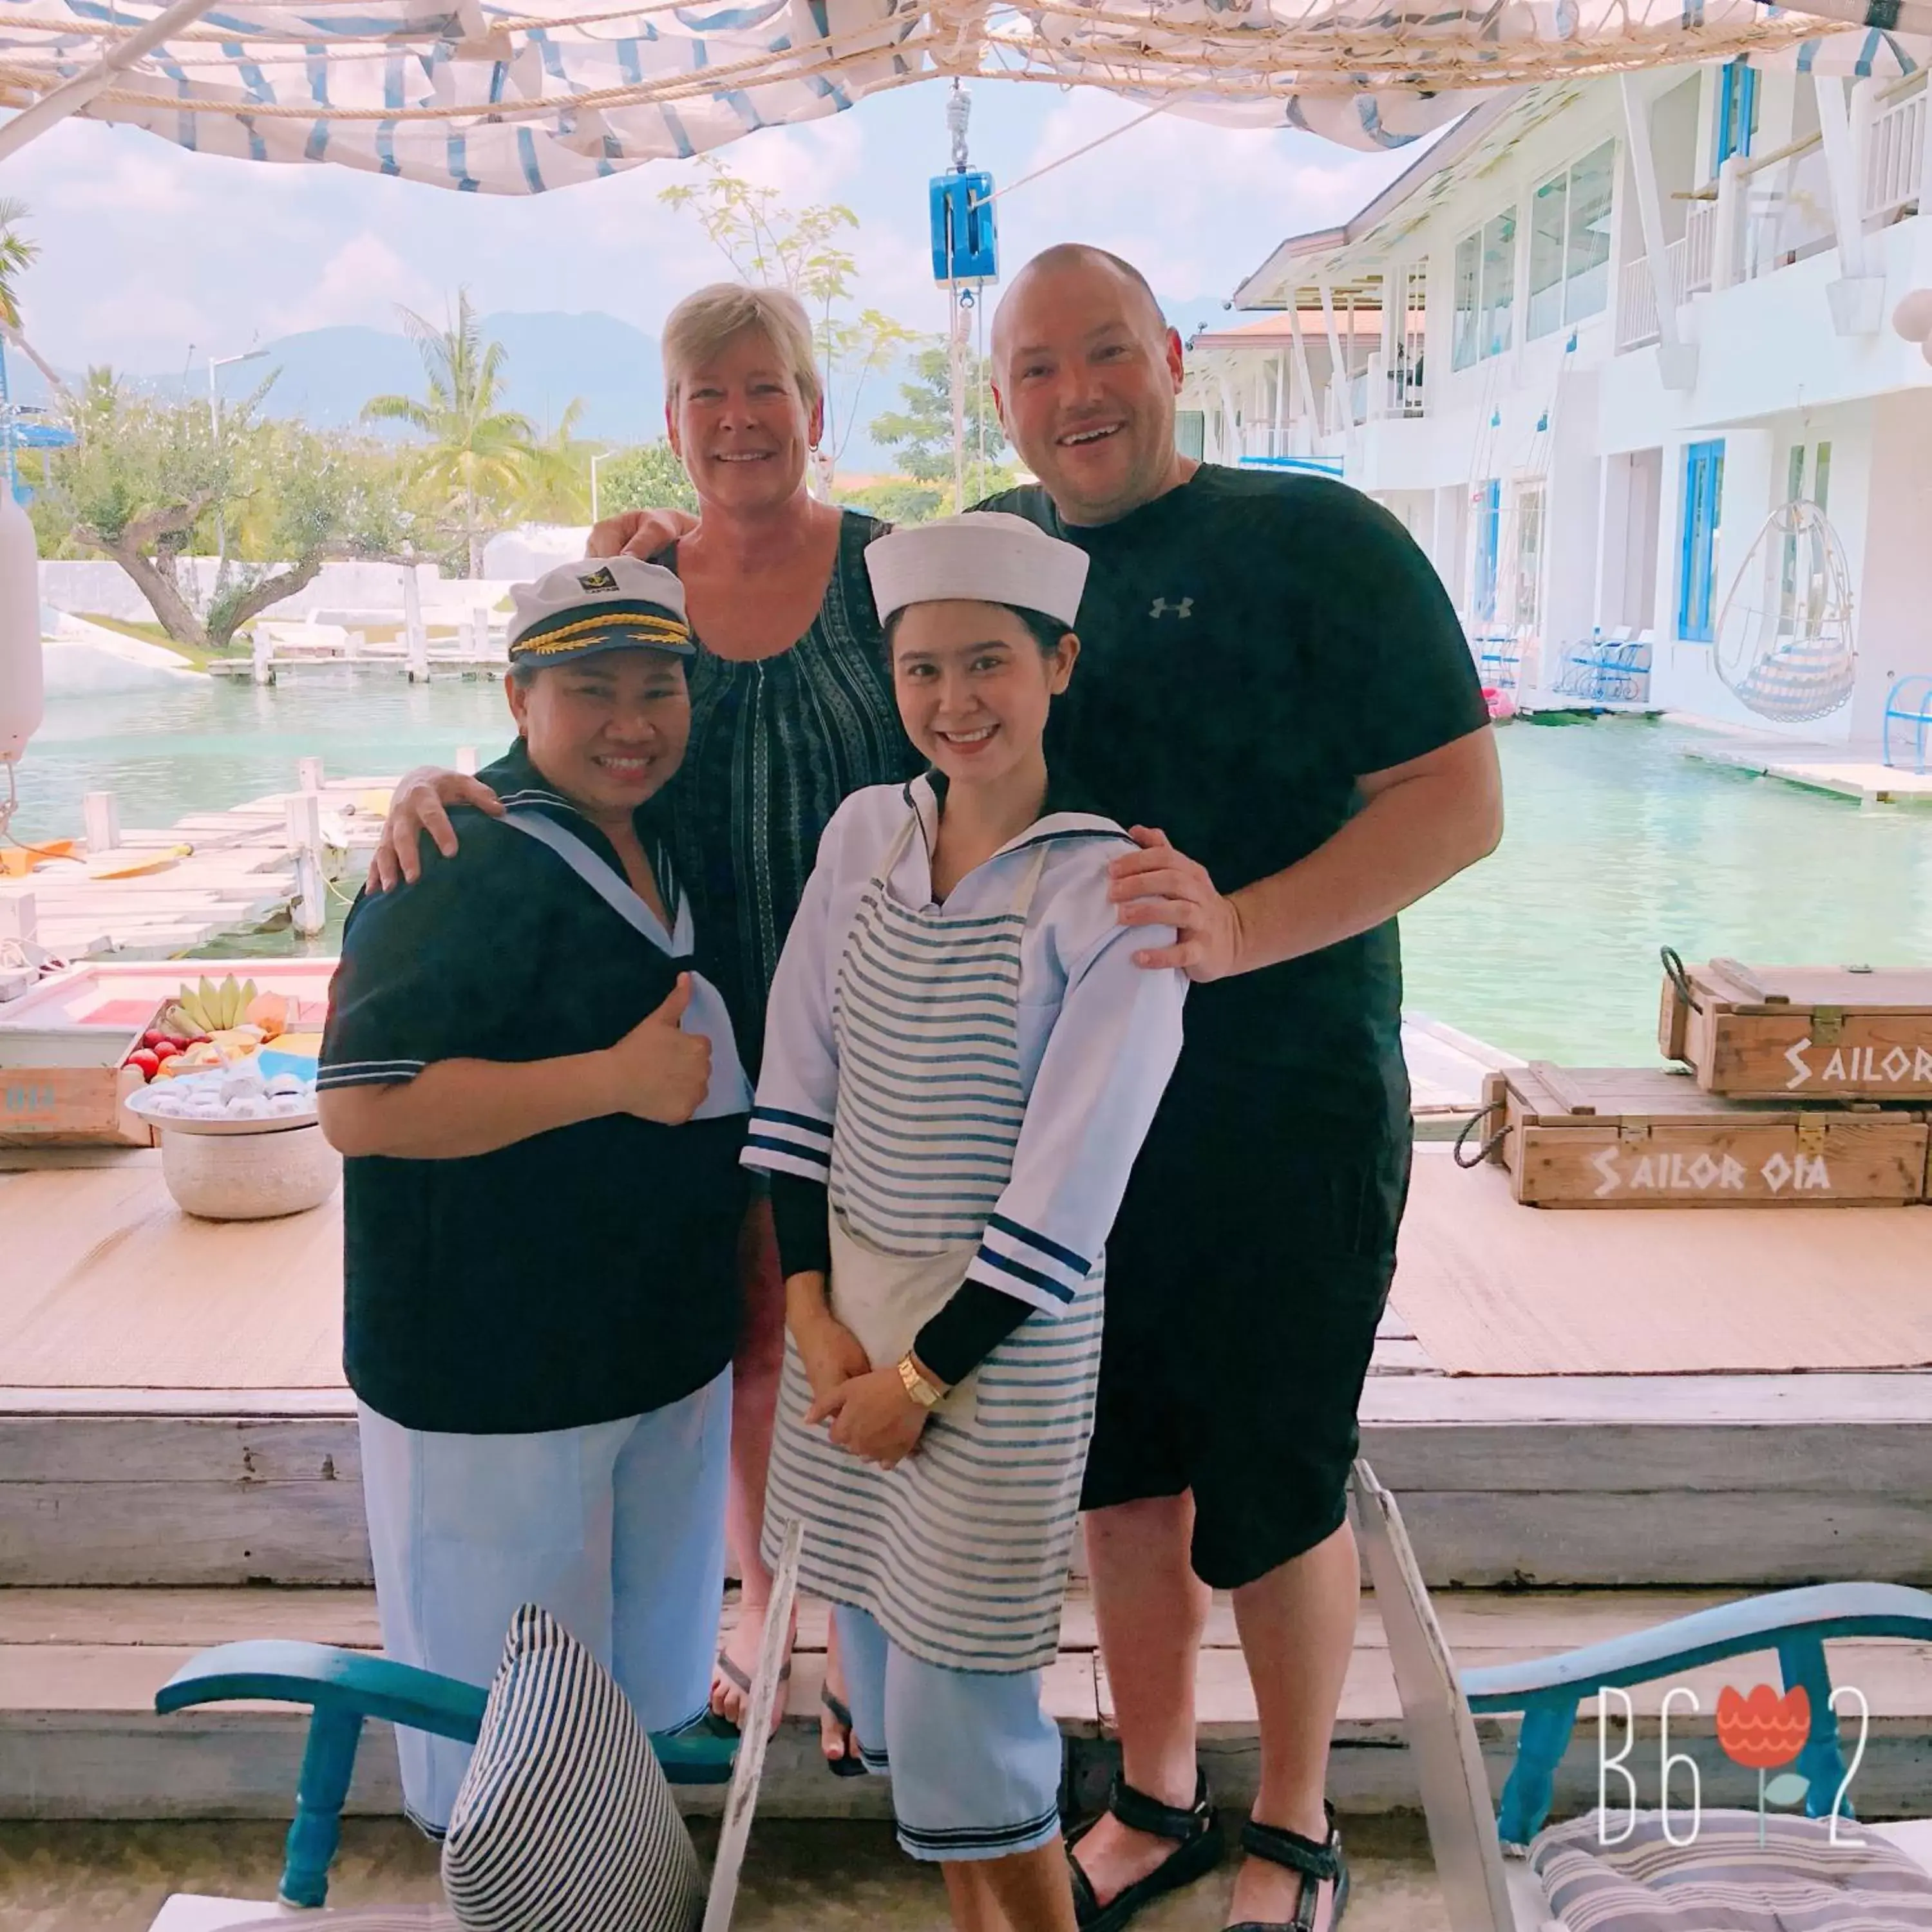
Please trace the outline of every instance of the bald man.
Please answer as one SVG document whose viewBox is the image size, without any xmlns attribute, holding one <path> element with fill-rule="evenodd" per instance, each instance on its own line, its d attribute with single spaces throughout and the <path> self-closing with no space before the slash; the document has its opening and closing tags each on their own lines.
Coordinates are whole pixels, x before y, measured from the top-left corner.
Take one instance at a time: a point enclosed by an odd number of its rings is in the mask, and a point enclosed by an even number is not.
<svg viewBox="0 0 1932 1932">
<path fill-rule="evenodd" d="M 1039 484 L 994 499 L 1089 553 L 1081 677 L 1054 710 L 1051 757 L 1133 832 L 1141 850 L 1116 862 L 1113 892 L 1125 922 L 1174 926 L 1178 942 L 1137 956 L 1190 974 L 1186 1046 L 1108 1245 L 1108 1305 L 1098 1408 L 1083 1494 L 1090 1574 L 1124 1756 L 1106 1812 L 1072 1841 L 1076 1913 L 1084 1932 L 1115 1932 L 1150 1900 L 1210 1869 L 1221 1844 L 1196 1754 L 1194 1671 L 1213 1587 L 1229 1589 L 1258 1706 L 1262 1772 L 1233 1899 L 1236 1925 L 1321 1932 L 1346 1904 L 1346 1865 L 1324 1799 L 1329 1741 L 1352 1645 L 1360 1580 L 1344 1502 L 1360 1394 L 1390 1280 L 1411 1152 L 1396 914 L 1496 846 L 1502 830 L 1501 780 L 1470 652 L 1435 572 L 1395 520 L 1366 496 L 1324 478 L 1201 466 L 1177 454 L 1173 428 L 1183 350 L 1143 278 L 1118 256 L 1070 245 L 1036 256 L 1006 292 L 994 323 L 994 382 L 1003 423 Z M 632 512 L 598 526 L 591 554 L 657 554 L 685 520 Z M 433 788 L 419 784 L 404 815 L 440 818 Z"/>
</svg>

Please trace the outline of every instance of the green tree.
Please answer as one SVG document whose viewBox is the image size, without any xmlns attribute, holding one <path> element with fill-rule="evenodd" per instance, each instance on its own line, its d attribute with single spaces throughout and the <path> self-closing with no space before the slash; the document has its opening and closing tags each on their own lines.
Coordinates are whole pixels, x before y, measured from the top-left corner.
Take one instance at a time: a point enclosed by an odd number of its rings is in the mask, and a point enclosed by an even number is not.
<svg viewBox="0 0 1932 1932">
<path fill-rule="evenodd" d="M 842 238 L 859 228 L 858 216 L 844 204 L 822 202 L 794 208 L 775 187 L 747 182 L 713 157 L 705 158 L 701 180 L 662 190 L 659 199 L 668 206 L 692 213 L 740 279 L 786 287 L 802 301 L 812 319 L 826 408 L 820 456 L 820 478 L 829 488 L 856 420 L 866 382 L 900 348 L 919 340 L 916 334 L 878 309 L 854 308 L 857 261 Z"/>
<path fill-rule="evenodd" d="M 470 577 L 482 575 L 483 543 L 490 535 L 508 525 L 528 493 L 532 470 L 542 463 L 538 434 L 527 417 L 504 406 L 502 392 L 506 352 L 500 342 L 484 340 L 466 290 L 459 290 L 455 320 L 439 329 L 411 310 L 401 311 L 405 326 L 423 362 L 427 392 L 423 398 L 388 394 L 370 398 L 362 412 L 365 422 L 402 422 L 428 440 L 417 457 L 414 479 L 433 494 L 442 528 L 463 544 Z"/>
<path fill-rule="evenodd" d="M 0 197 L 0 339 L 17 347 L 38 369 L 56 398 L 65 398 L 68 387 L 56 371 L 35 351 L 24 334 L 18 280 L 38 257 L 40 248 L 22 231 L 28 212 L 26 204 L 15 198 Z"/>
<path fill-rule="evenodd" d="M 950 509 L 950 490 L 908 478 L 892 478 L 843 491 L 842 502 L 896 526 L 926 522 Z"/>
<path fill-rule="evenodd" d="M 526 461 L 523 496 L 516 508 L 518 521 L 572 525 L 590 520 L 590 447 L 579 440 L 576 432 L 584 407 L 580 399 L 573 399 L 555 429 L 532 442 Z"/>
<path fill-rule="evenodd" d="M 870 426 L 874 440 L 893 452 L 908 476 L 919 483 L 943 485 L 950 498 L 955 478 L 950 363 L 948 347 L 943 342 L 922 348 L 913 360 L 913 378 L 899 386 L 904 407 L 878 416 Z M 992 400 L 988 368 L 985 360 L 969 352 L 966 367 L 963 440 L 966 458 L 966 501 L 970 503 L 1013 486 L 1018 478 L 1013 467 L 1004 460 L 1010 452 Z"/>
<path fill-rule="evenodd" d="M 69 540 L 116 560 L 136 584 L 170 638 L 202 651 L 228 649 L 236 631 L 262 610 L 303 589 L 331 557 L 406 554 L 412 538 L 394 456 L 373 445 L 322 436 L 298 424 L 261 423 L 255 414 L 268 385 L 225 409 L 218 433 L 198 401 L 167 402 L 135 392 L 106 368 L 92 370 L 69 408 L 76 445 L 60 453 L 50 492 L 67 520 Z M 243 558 L 218 587 L 205 615 L 179 578 L 178 560 L 208 529 L 218 509 L 226 517 Z"/>
<path fill-rule="evenodd" d="M 667 440 L 662 439 L 628 448 L 603 463 L 598 473 L 598 508 L 606 515 L 625 509 L 674 508 L 695 512 L 698 507 L 696 494 L 682 464 Z"/>
</svg>

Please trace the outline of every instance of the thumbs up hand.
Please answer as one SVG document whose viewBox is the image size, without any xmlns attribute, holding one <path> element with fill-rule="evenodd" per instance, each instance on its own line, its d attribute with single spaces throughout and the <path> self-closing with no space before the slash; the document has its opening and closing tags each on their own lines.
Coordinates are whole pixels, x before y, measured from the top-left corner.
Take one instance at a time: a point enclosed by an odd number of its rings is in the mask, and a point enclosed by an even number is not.
<svg viewBox="0 0 1932 1932">
<path fill-rule="evenodd" d="M 706 1096 L 710 1078 L 711 1046 L 707 1038 L 682 1031 L 680 1022 L 691 1001 L 691 975 L 680 973 L 673 991 L 659 1006 L 608 1052 L 615 1110 L 669 1125 L 687 1122 Z"/>
</svg>

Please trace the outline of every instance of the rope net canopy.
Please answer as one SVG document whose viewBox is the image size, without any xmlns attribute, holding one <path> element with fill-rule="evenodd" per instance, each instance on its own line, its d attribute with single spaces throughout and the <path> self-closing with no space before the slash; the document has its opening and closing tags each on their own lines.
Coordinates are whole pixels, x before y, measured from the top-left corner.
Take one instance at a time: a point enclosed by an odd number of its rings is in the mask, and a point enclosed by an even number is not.
<svg viewBox="0 0 1932 1932">
<path fill-rule="evenodd" d="M 79 111 L 97 119 L 140 127 L 192 150 L 272 161 L 326 161 L 473 192 L 532 194 L 721 146 L 751 130 L 840 112 L 867 94 L 938 75 L 1096 86 L 1182 116 L 1240 127 L 1304 128 L 1356 148 L 1400 146 L 1456 116 L 1484 90 L 1683 62 L 1783 55 L 1820 33 L 1819 14 L 1796 14 L 1750 0 L 1481 0 L 1411 6 L 1396 0 L 652 0 L 603 6 L 592 0 L 217 0 L 145 51 L 128 44 L 162 10 L 140 0 L 0 0 L 0 105 L 24 109 L 107 62 L 118 68 Z M 1814 0 L 1828 21 L 1874 29 L 1833 40 L 1879 42 L 1891 28 L 1932 28 L 1932 0 Z"/>
</svg>

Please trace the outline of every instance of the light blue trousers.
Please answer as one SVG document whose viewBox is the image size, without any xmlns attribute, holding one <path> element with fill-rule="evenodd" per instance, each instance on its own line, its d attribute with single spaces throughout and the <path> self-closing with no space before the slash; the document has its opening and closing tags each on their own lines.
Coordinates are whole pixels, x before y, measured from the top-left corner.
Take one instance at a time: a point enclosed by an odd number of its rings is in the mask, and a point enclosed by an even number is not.
<svg viewBox="0 0 1932 1932">
<path fill-rule="evenodd" d="M 1025 1852 L 1051 1843 L 1059 1834 L 1058 1796 L 1064 1752 L 1060 1730 L 1043 1708 L 1042 1672 L 982 1672 L 952 1670 L 925 1661 L 899 1647 L 869 1614 L 847 1604 L 832 1606 L 856 1742 L 868 1770 L 890 1776 L 898 1844 L 914 1858 L 929 1862 L 980 1861 Z"/>
<path fill-rule="evenodd" d="M 526 1602 L 542 1604 L 610 1670 L 648 1730 L 672 1730 L 706 1708 L 723 1586 L 730 1409 L 729 1370 L 690 1397 L 640 1417 L 570 1430 L 528 1434 L 478 1436 L 411 1431 L 358 1404 L 363 1486 L 385 1650 L 393 1659 L 479 1684 L 494 1678 L 512 1614 Z M 406 1810 L 422 1827 L 436 1834 L 446 1829 L 471 1747 L 404 1729 L 397 1734 Z"/>
</svg>

